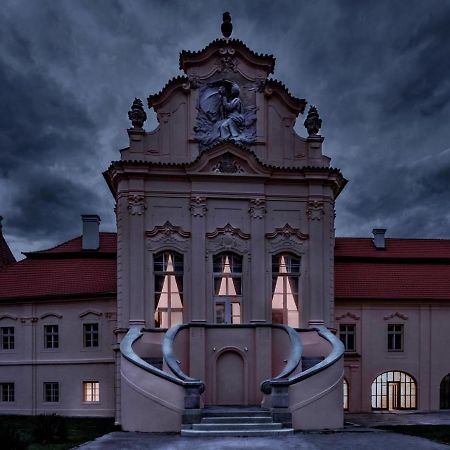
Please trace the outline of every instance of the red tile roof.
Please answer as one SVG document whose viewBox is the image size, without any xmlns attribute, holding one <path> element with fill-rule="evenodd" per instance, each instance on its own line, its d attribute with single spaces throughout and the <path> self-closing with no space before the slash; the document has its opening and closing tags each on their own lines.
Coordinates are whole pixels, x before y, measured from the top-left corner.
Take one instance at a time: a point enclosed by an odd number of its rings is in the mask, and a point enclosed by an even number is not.
<svg viewBox="0 0 450 450">
<path fill-rule="evenodd" d="M 380 250 L 375 248 L 370 238 L 336 238 L 335 255 L 335 297 L 353 299 L 450 299 L 450 240 L 430 239 L 386 239 L 386 248 Z"/>
<path fill-rule="evenodd" d="M 46 251 L 27 253 L 27 258 L 13 265 L 0 269 L 0 300 L 19 298 L 82 296 L 103 295 L 116 292 L 116 233 L 100 233 L 100 250 L 84 252 L 81 249 L 81 236 Z"/>
</svg>

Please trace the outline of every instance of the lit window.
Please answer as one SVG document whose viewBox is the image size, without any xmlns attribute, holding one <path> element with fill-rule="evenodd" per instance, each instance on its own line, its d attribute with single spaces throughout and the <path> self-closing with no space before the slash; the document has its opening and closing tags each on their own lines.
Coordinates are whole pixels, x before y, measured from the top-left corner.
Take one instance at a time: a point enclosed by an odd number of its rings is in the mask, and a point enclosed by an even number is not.
<svg viewBox="0 0 450 450">
<path fill-rule="evenodd" d="M 84 381 L 83 384 L 83 401 L 88 402 L 98 402 L 100 401 L 99 390 L 99 382 L 97 381 Z"/>
<path fill-rule="evenodd" d="M 404 328 L 403 324 L 388 324 L 388 351 L 403 351 L 403 342 Z"/>
<path fill-rule="evenodd" d="M 2 343 L 2 349 L 6 350 L 10 350 L 14 349 L 14 343 L 15 345 L 14 338 L 14 327 L 2 327 L 1 329 Z"/>
<path fill-rule="evenodd" d="M 242 274 L 242 256 L 229 253 L 221 253 L 213 257 L 214 290 L 215 302 L 215 322 L 225 324 L 241 324 Z"/>
<path fill-rule="evenodd" d="M 2 402 L 14 402 L 15 400 L 15 387 L 14 383 L 0 383 L 0 397 Z"/>
<path fill-rule="evenodd" d="M 155 314 L 154 312 L 155 326 L 158 328 L 169 328 L 174 325 L 183 323 L 183 256 L 173 252 L 163 252 L 154 256 L 155 292 Z"/>
<path fill-rule="evenodd" d="M 300 271 L 300 259 L 287 254 L 277 255 L 272 257 L 272 322 L 277 323 L 286 324 L 293 327 L 299 327 L 298 290 L 298 282 Z"/>
<path fill-rule="evenodd" d="M 44 382 L 44 401 L 47 402 L 59 402 L 59 383 L 57 382 Z"/>
<path fill-rule="evenodd" d="M 99 345 L 99 328 L 98 323 L 86 323 L 84 324 L 83 325 L 83 339 L 84 347 L 87 348 L 98 347 Z"/>
<path fill-rule="evenodd" d="M 58 325 L 45 325 L 44 328 L 44 347 L 48 349 L 54 349 L 59 348 L 59 332 Z"/>
<path fill-rule="evenodd" d="M 339 334 L 340 338 L 344 345 L 345 349 L 345 351 L 355 351 L 356 349 L 355 343 L 356 325 L 354 324 L 340 324 L 339 327 Z"/>
<path fill-rule="evenodd" d="M 391 410 L 408 409 L 416 409 L 416 404 L 417 390 L 415 380 L 409 375 L 400 371 L 390 371 L 382 374 L 377 377 L 372 384 L 372 408 L 375 409 Z"/>
<path fill-rule="evenodd" d="M 349 386 L 347 381 L 344 377 L 343 380 L 343 408 L 346 412 L 349 408 Z"/>
<path fill-rule="evenodd" d="M 442 380 L 440 384 L 440 408 L 443 409 L 450 409 L 450 374 L 449 372 Z"/>
</svg>

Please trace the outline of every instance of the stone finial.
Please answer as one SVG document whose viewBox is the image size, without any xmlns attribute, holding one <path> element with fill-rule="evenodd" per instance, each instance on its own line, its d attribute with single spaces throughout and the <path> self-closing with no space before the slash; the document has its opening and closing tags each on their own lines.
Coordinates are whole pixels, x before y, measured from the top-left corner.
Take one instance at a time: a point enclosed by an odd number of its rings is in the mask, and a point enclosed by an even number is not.
<svg viewBox="0 0 450 450">
<path fill-rule="evenodd" d="M 231 22 L 231 14 L 228 12 L 224 12 L 223 15 L 223 22 L 221 26 L 221 29 L 223 36 L 227 39 L 231 36 L 233 28 L 233 26 Z"/>
<path fill-rule="evenodd" d="M 143 104 L 141 100 L 137 98 L 135 98 L 131 107 L 131 111 L 128 111 L 128 116 L 129 120 L 131 120 L 133 127 L 136 128 L 142 129 L 143 125 L 147 118 L 146 112 L 145 111 L 143 107 Z"/>
<path fill-rule="evenodd" d="M 322 124 L 322 120 L 320 119 L 319 114 L 316 107 L 315 106 L 311 106 L 308 113 L 307 117 L 304 122 L 304 125 L 308 132 L 308 136 L 317 135 L 320 129 Z"/>
</svg>

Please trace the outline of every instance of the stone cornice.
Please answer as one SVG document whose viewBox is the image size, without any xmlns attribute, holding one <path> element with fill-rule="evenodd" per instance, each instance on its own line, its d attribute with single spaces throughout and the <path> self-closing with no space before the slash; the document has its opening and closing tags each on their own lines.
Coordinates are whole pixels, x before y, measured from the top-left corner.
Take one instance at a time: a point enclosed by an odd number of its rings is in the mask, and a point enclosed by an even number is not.
<svg viewBox="0 0 450 450">
<path fill-rule="evenodd" d="M 291 94 L 288 89 L 281 81 L 274 79 L 269 79 L 265 81 L 264 89 L 264 93 L 268 98 L 275 93 L 277 93 L 294 113 L 295 113 L 296 117 L 299 113 L 303 114 L 308 101 L 296 97 Z"/>
</svg>

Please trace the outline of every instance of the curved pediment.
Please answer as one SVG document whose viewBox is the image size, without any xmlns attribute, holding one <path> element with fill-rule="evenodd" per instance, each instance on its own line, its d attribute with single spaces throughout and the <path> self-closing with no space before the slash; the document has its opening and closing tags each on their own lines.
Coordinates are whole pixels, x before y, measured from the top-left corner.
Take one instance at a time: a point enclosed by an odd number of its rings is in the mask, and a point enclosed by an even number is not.
<svg viewBox="0 0 450 450">
<path fill-rule="evenodd" d="M 187 173 L 192 174 L 198 173 L 216 175 L 267 175 L 271 173 L 258 159 L 252 151 L 241 145 L 229 141 L 224 143 L 220 143 L 202 152 L 200 156 L 187 168 Z"/>
</svg>

